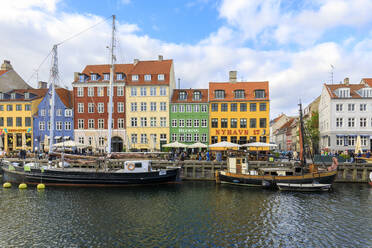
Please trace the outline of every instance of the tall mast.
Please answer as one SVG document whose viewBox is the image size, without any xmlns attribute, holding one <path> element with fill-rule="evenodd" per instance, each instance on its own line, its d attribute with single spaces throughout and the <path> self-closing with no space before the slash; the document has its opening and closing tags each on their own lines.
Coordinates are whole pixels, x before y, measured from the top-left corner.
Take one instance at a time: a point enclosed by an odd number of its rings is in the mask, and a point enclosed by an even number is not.
<svg viewBox="0 0 372 248">
<path fill-rule="evenodd" d="M 306 165 L 305 147 L 304 136 L 304 131 L 302 109 L 302 105 L 303 104 L 299 103 L 299 108 L 300 126 L 299 134 L 300 148 L 300 156 L 301 164 L 302 166 Z"/>
<path fill-rule="evenodd" d="M 49 136 L 50 140 L 49 145 L 49 153 L 51 153 L 54 140 L 54 129 L 55 123 L 54 119 L 55 105 L 55 86 L 58 79 L 58 60 L 57 49 L 57 45 L 53 45 L 52 56 L 52 67 L 50 73 L 51 83 L 50 81 L 51 93 L 50 114 L 50 132 Z"/>
<path fill-rule="evenodd" d="M 115 15 L 113 15 L 112 28 L 112 32 L 111 51 L 111 60 L 110 73 L 110 77 L 109 88 L 110 88 L 109 92 L 110 92 L 109 96 L 108 123 L 108 132 L 107 147 L 107 151 L 109 155 L 111 152 L 111 146 L 112 126 L 112 119 L 113 99 L 113 90 L 114 70 L 114 64 L 116 60 L 114 53 L 115 41 Z"/>
</svg>

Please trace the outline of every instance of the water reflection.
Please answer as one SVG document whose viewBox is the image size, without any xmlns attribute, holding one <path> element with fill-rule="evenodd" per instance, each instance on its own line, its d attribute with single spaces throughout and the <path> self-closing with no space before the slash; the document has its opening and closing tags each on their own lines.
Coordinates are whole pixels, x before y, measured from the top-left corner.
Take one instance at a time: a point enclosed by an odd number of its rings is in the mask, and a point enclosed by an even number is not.
<svg viewBox="0 0 372 248">
<path fill-rule="evenodd" d="M 0 247 L 23 247 L 27 246 L 48 247 L 369 247 L 372 242 L 372 189 L 366 185 L 348 184 L 337 184 L 334 193 L 309 194 L 273 191 L 227 185 L 216 185 L 210 182 L 185 182 L 180 184 L 112 189 L 72 188 L 48 188 L 41 192 L 31 188 L 21 191 L 14 188 L 0 190 Z"/>
</svg>

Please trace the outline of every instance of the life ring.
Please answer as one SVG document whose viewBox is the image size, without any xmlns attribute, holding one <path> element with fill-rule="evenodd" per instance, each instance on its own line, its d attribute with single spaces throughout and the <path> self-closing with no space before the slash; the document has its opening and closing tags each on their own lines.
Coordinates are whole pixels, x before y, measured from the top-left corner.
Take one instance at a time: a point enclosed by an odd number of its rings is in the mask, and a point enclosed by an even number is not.
<svg viewBox="0 0 372 248">
<path fill-rule="evenodd" d="M 127 167 L 129 171 L 130 170 L 131 171 L 135 169 L 135 165 L 133 163 L 129 163 Z"/>
</svg>

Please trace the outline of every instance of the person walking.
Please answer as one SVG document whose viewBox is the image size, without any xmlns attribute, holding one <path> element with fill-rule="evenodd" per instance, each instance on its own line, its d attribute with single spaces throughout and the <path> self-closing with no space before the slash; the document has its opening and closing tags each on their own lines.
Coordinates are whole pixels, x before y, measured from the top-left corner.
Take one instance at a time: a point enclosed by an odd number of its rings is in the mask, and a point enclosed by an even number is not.
<svg viewBox="0 0 372 248">
<path fill-rule="evenodd" d="M 207 151 L 206 156 L 206 160 L 209 161 L 210 161 L 210 155 L 209 151 Z"/>
</svg>

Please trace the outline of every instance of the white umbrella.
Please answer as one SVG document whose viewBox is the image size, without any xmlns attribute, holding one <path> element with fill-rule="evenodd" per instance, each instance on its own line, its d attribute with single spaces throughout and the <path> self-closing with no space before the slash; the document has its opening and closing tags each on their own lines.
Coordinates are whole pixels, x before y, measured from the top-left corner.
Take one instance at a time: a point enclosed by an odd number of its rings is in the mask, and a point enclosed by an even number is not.
<svg viewBox="0 0 372 248">
<path fill-rule="evenodd" d="M 358 134 L 355 146 L 355 154 L 358 154 L 359 152 L 361 153 L 363 152 L 361 146 L 361 138 Z"/>
<path fill-rule="evenodd" d="M 163 146 L 163 147 L 178 148 L 184 148 L 189 147 L 185 144 L 181 143 L 177 141 L 175 142 L 164 145 Z"/>
<path fill-rule="evenodd" d="M 206 148 L 209 146 L 203 143 L 198 142 L 190 145 L 188 145 L 188 148 Z"/>
<path fill-rule="evenodd" d="M 240 145 L 233 143 L 225 141 L 224 141 L 210 145 L 209 146 L 209 147 L 213 148 L 222 147 L 220 148 L 225 148 L 240 147 Z"/>
<path fill-rule="evenodd" d="M 82 148 L 87 147 L 87 146 L 78 142 L 72 141 L 74 140 L 70 140 L 68 141 L 62 142 L 54 144 L 53 143 L 53 147 L 73 147 Z"/>
<path fill-rule="evenodd" d="M 278 145 L 274 144 L 259 142 L 255 142 L 251 143 L 248 143 L 241 146 L 248 147 L 278 147 L 276 146 Z"/>
</svg>

